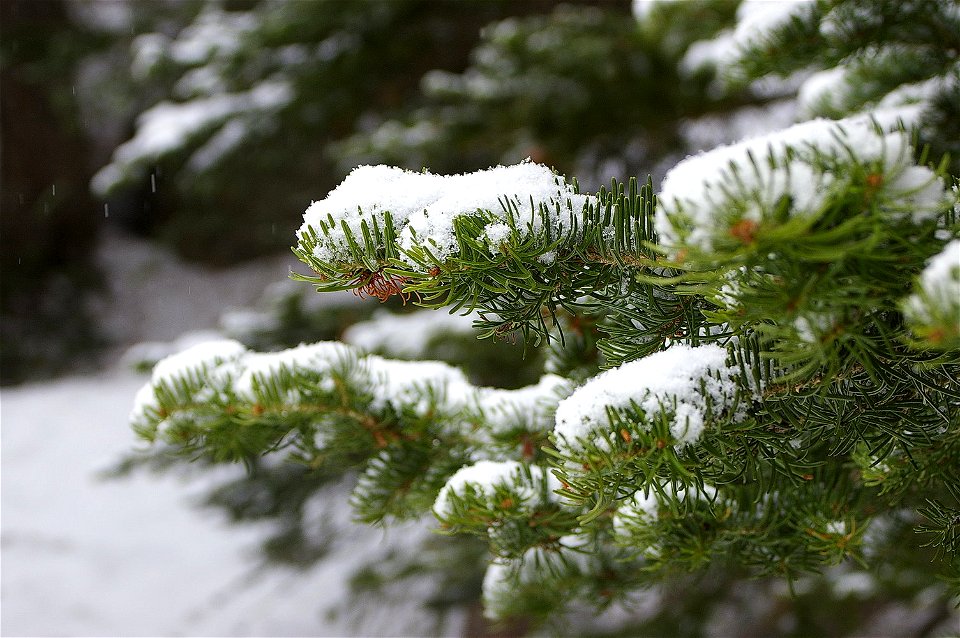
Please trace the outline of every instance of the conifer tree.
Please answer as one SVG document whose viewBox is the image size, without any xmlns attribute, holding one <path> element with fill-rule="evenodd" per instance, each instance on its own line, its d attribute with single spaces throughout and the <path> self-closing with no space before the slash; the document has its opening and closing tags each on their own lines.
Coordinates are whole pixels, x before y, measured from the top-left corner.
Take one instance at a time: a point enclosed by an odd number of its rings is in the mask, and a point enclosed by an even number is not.
<svg viewBox="0 0 960 638">
<path fill-rule="evenodd" d="M 415 103 L 419 79 L 428 69 L 461 70 L 482 26 L 492 20 L 548 10 L 559 0 L 528 0 L 518 3 L 496 0 L 446 2 L 433 0 L 352 1 L 255 0 L 250 2 L 207 0 L 200 2 L 147 3 L 134 14 L 129 42 L 130 73 L 114 82 L 131 93 L 139 106 L 130 137 L 115 149 L 111 161 L 94 176 L 92 186 L 98 196 L 113 199 L 115 214 L 123 205 L 132 224 L 171 244 L 184 257 L 209 263 L 227 264 L 287 247 L 286 234 L 295 230 L 298 212 L 320 184 L 326 191 L 342 177 L 327 155 L 326 146 L 367 126 L 383 111 L 404 109 Z M 604 2 L 624 15 L 625 1 Z"/>
<path fill-rule="evenodd" d="M 607 606 L 686 573 L 700 574 L 718 599 L 733 596 L 723 585 L 744 577 L 774 576 L 794 585 L 818 570 L 845 569 L 892 596 L 914 597 L 922 590 L 935 600 L 913 631 L 930 631 L 950 616 L 947 600 L 960 594 L 960 231 L 955 149 L 960 87 L 960 13 L 952 2 L 834 1 L 741 4 L 735 29 L 685 50 L 688 73 L 713 72 L 716 95 L 799 91 L 802 111 L 798 124 L 683 159 L 656 182 L 633 178 L 584 194 L 575 181 L 532 161 L 453 176 L 363 165 L 306 211 L 293 250 L 311 272 L 295 276 L 321 293 L 344 290 L 455 314 L 475 313 L 478 337 L 547 345 L 546 371 L 536 383 L 513 390 L 477 386 L 457 368 L 434 361 L 399 361 L 336 342 L 320 342 L 272 353 L 254 352 L 233 340 L 207 343 L 161 361 L 137 398 L 131 421 L 139 435 L 188 457 L 220 463 L 281 454 L 309 469 L 360 468 L 350 502 L 358 519 L 380 525 L 431 515 L 444 534 L 479 537 L 489 550 L 482 598 L 489 618 L 547 618 L 575 605 Z"/>
</svg>

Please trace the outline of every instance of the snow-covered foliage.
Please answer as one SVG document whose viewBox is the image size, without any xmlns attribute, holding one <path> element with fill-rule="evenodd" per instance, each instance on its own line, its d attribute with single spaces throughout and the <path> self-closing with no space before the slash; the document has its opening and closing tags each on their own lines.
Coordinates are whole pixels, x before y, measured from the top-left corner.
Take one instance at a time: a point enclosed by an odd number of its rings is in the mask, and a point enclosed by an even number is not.
<svg viewBox="0 0 960 638">
<path fill-rule="evenodd" d="M 251 352 L 235 340 L 220 340 L 201 343 L 163 359 L 156 365 L 151 379 L 138 394 L 131 416 L 134 425 L 149 428 L 152 420 L 160 416 L 160 427 L 177 404 L 168 397 L 180 394 L 180 400 L 227 404 L 236 399 L 256 405 L 272 400 L 290 408 L 307 407 L 312 395 L 295 391 L 279 396 L 271 396 L 277 383 L 290 378 L 307 376 L 321 380 L 311 392 L 336 393 L 336 378 L 341 375 L 364 389 L 372 406 L 383 409 L 389 404 L 399 409 L 427 394 L 442 402 L 422 405 L 419 409 L 425 412 L 436 409 L 459 410 L 466 404 L 472 388 L 460 371 L 440 362 L 418 361 L 412 362 L 387 360 L 374 355 L 357 358 L 353 350 L 340 342 L 322 342 L 269 353 Z M 189 390 L 190 382 L 203 384 L 203 391 L 198 394 Z M 208 392 L 215 386 L 216 394 Z M 188 404 L 183 406 L 190 415 Z"/>
<path fill-rule="evenodd" d="M 154 366 L 150 381 L 137 393 L 130 417 L 131 422 L 139 423 L 147 419 L 149 414 L 156 413 L 161 409 L 157 401 L 155 388 L 171 388 L 179 382 L 181 378 L 210 378 L 213 383 L 210 387 L 205 387 L 194 393 L 190 393 L 190 400 L 200 402 L 212 399 L 211 390 L 215 387 L 214 392 L 224 392 L 229 387 L 234 362 L 247 351 L 238 341 L 222 339 L 224 340 L 204 341 L 182 351 L 163 358 Z"/>
<path fill-rule="evenodd" d="M 904 312 L 914 331 L 938 348 L 950 349 L 960 343 L 960 239 L 954 239 L 938 254 L 931 258 L 919 278 L 917 291 L 907 299 L 904 305 Z"/>
<path fill-rule="evenodd" d="M 730 418 L 727 413 L 737 398 L 736 384 L 732 381 L 735 371 L 726 364 L 727 352 L 719 346 L 709 345 L 693 348 L 681 344 L 664 351 L 605 372 L 586 383 L 558 405 L 556 433 L 559 451 L 570 454 L 582 449 L 585 443 L 605 447 L 622 434 L 609 426 L 609 413 L 613 412 L 635 410 L 638 414 L 641 427 L 651 427 L 662 418 L 666 419 L 667 427 L 675 445 L 680 446 L 692 443 L 699 439 L 705 428 L 716 424 L 708 423 L 708 413 L 715 419 Z"/>
<path fill-rule="evenodd" d="M 289 104 L 293 96 L 290 84 L 283 79 L 264 82 L 248 91 L 240 93 L 219 93 L 182 103 L 162 102 L 139 115 L 137 132 L 134 137 L 117 147 L 111 163 L 101 169 L 92 179 L 92 187 L 98 194 L 106 194 L 129 177 L 133 171 L 142 170 L 165 155 L 179 150 L 196 137 L 209 134 L 211 130 L 221 129 L 193 157 L 190 164 L 199 169 L 207 168 L 246 137 L 253 122 L 264 121 Z M 250 121 L 246 124 L 236 116 L 241 115 Z"/>
<path fill-rule="evenodd" d="M 705 296 L 697 319 L 675 318 L 659 350 L 605 371 L 577 387 L 559 375 L 546 375 L 535 385 L 515 390 L 477 388 L 457 369 L 440 362 L 390 360 L 330 341 L 271 353 L 255 353 L 230 340 L 199 345 L 158 363 L 154 379 L 138 395 L 133 424 L 142 435 L 229 459 L 283 449 L 309 464 L 360 458 L 365 465 L 350 501 L 361 518 L 371 522 L 394 521 L 432 511 L 445 531 L 483 536 L 497 560 L 490 568 L 485 593 L 492 613 L 505 612 L 505 588 L 529 591 L 542 578 L 585 583 L 600 577 L 604 561 L 568 559 L 565 539 L 601 536 L 599 553 L 641 549 L 643 560 L 662 566 L 685 560 L 689 530 L 676 527 L 679 512 L 703 522 L 705 550 L 690 558 L 698 566 L 740 534 L 741 525 L 768 525 L 741 551 L 751 562 L 764 553 L 779 525 L 828 530 L 801 543 L 811 560 L 835 562 L 848 554 L 844 544 L 825 549 L 821 538 L 854 538 L 856 527 L 842 533 L 829 502 L 813 509 L 791 508 L 792 495 L 781 485 L 771 497 L 755 474 L 764 462 L 742 447 L 743 437 L 769 449 L 763 459 L 800 455 L 820 445 L 800 431 L 792 437 L 770 436 L 768 414 L 792 399 L 780 389 L 813 382 L 839 358 L 867 366 L 868 354 L 829 346 L 826 337 L 864 305 L 843 291 L 838 301 L 795 306 L 784 316 L 771 315 L 767 305 L 781 257 L 764 254 L 765 267 L 723 269 L 720 292 L 710 297 L 730 306 L 716 311 Z M 574 264 L 598 287 L 596 301 L 573 294 L 571 279 L 541 280 L 528 272 L 525 279 L 589 309 L 611 293 L 639 285 L 651 303 L 673 303 L 705 292 L 703 286 L 681 294 L 667 288 L 675 278 L 662 268 L 630 280 L 618 268 L 655 264 L 646 244 L 620 239 L 627 224 L 635 231 L 656 223 L 665 249 L 719 253 L 713 239 L 724 236 L 711 215 L 756 204 L 766 216 L 745 216 L 725 224 L 782 222 L 794 246 L 810 240 L 808 219 L 836 214 L 815 231 L 844 238 L 849 190 L 865 184 L 880 227 L 935 236 L 949 206 L 939 174 L 913 161 L 914 149 L 903 131 L 885 132 L 874 120 L 856 118 L 838 122 L 817 120 L 686 160 L 668 175 L 659 197 L 664 214 L 642 222 L 631 220 L 648 209 L 618 191 L 592 200 L 567 190 L 551 170 L 532 163 L 446 178 L 381 167 L 361 170 L 306 213 L 299 239 L 320 248 L 297 253 L 311 264 L 361 261 L 379 254 L 384 263 L 369 265 L 371 276 L 410 265 L 403 256 L 430 244 L 437 265 L 463 277 L 455 293 L 479 299 L 469 286 L 489 287 L 464 246 L 492 260 L 503 259 L 527 246 L 555 254 L 557 263 Z M 509 204 L 497 215 L 488 208 L 503 198 L 473 188 L 487 184 L 508 201 L 530 200 L 531 220 L 522 233 Z M 830 291 L 859 290 L 859 274 L 842 272 L 845 256 L 830 255 L 838 282 L 825 284 Z M 579 218 L 568 202 L 564 224 L 545 230 L 562 194 L 582 207 Z M 744 495 L 724 479 L 730 472 L 754 475 Z M 933 260 L 921 282 L 932 285 L 949 253 Z M 700 191 L 683 190 L 677 186 L 683 173 L 700 178 Z M 893 281 L 873 294 L 897 301 L 901 284 Z M 894 275 L 902 279 L 916 267 L 898 258 Z M 389 294 L 405 294 L 406 275 L 391 281 Z M 378 330 L 403 332 L 403 326 L 380 317 Z M 794 174 L 819 187 L 789 189 Z M 866 314 L 863 325 L 872 332 L 885 318 Z M 765 182 L 750 183 L 740 175 L 752 167 Z M 842 204 L 802 202 L 825 193 Z M 564 566 L 554 573 L 540 574 L 543 561 Z M 511 299 L 514 289 L 502 285 L 494 299 Z M 728 504 L 729 518 L 718 521 L 717 504 Z M 929 415 L 934 421 L 950 406 L 942 402 Z M 789 226 L 795 202 L 802 225 Z M 779 358 L 777 370 L 761 364 L 763 358 Z M 504 313 L 501 305 L 480 305 L 482 310 Z M 756 237 L 732 235 L 737 241 L 752 245 Z M 510 233 L 497 234 L 504 219 L 510 222 Z M 769 154 L 764 162 L 753 161 L 760 148 Z M 564 230 L 584 234 L 553 240 Z M 615 294 L 604 310 L 617 312 Z M 498 250 L 484 243 L 498 235 Z M 809 419 L 817 406 L 804 403 Z M 822 264 L 816 253 L 803 258 Z M 762 299 L 756 308 L 743 300 Z M 727 199 L 712 201 L 713 190 Z M 451 296 L 446 304 L 467 303 Z"/>
<path fill-rule="evenodd" d="M 570 392 L 570 382 L 563 377 L 552 374 L 544 374 L 536 385 L 513 390 L 486 388 L 481 390 L 478 404 L 484 419 L 494 436 L 507 435 L 520 423 L 524 423 L 527 432 L 545 432 L 553 428 L 556 401 Z"/>
<path fill-rule="evenodd" d="M 716 66 L 725 71 L 735 66 L 740 59 L 754 48 L 761 46 L 794 18 L 803 16 L 815 8 L 816 4 L 814 0 L 788 0 L 776 2 L 770 2 L 766 0 L 744 0 L 738 4 L 736 26 L 719 34 L 714 38 L 694 43 L 687 52 L 681 64 L 689 73 L 708 65 Z"/>
<path fill-rule="evenodd" d="M 528 549 L 523 556 L 513 559 L 500 559 L 490 562 L 485 573 L 482 586 L 482 599 L 485 615 L 492 620 L 507 618 L 516 613 L 519 601 L 529 592 L 543 586 L 543 574 L 551 574 L 562 582 L 565 576 L 578 573 L 584 562 L 582 538 L 566 537 L 556 541 L 555 546 L 548 550 L 536 547 Z M 518 590 L 524 593 L 518 596 Z"/>
<path fill-rule="evenodd" d="M 182 69 L 183 73 L 171 89 L 169 96 L 146 109 L 138 116 L 134 135 L 115 149 L 111 161 L 96 174 L 92 181 L 93 190 L 102 195 L 125 183 L 142 178 L 147 170 L 169 154 L 193 151 L 187 165 L 195 172 L 203 172 L 237 149 L 246 139 L 265 130 L 295 99 L 295 73 L 283 72 L 278 66 L 277 51 L 268 48 L 260 54 L 261 76 L 244 86 L 233 77 L 236 66 L 245 64 L 250 42 L 258 38 L 261 17 L 257 11 L 232 11 L 217 3 L 206 3 L 193 17 L 182 16 L 186 24 L 171 20 L 154 32 L 139 33 L 130 42 L 131 75 L 142 82 L 154 76 L 163 77 L 173 69 Z M 304 49 L 303 56 L 308 60 L 312 53 Z M 273 73 L 262 72 L 273 68 Z"/>
<path fill-rule="evenodd" d="M 617 542 L 628 548 L 639 550 L 647 559 L 654 560 L 662 556 L 663 550 L 656 527 L 661 508 L 669 510 L 671 499 L 658 497 L 658 491 L 653 488 L 648 491 L 640 490 L 623 500 L 618 506 L 612 522 L 613 535 Z M 690 508 L 709 506 L 717 497 L 717 491 L 713 486 L 705 485 L 692 487 L 682 494 L 670 495 Z M 671 514 L 665 513 L 664 518 L 668 518 Z"/>
<path fill-rule="evenodd" d="M 468 502 L 468 497 L 478 498 L 489 509 L 509 509 L 520 508 L 532 511 L 540 504 L 552 500 L 553 489 L 560 486 L 544 468 L 527 466 L 515 461 L 480 461 L 471 465 L 463 467 L 450 477 L 438 494 L 433 510 L 441 521 L 452 516 L 455 512 L 458 503 Z"/>
<path fill-rule="evenodd" d="M 882 201 L 882 210 L 894 219 L 906 216 L 919 222 L 933 218 L 944 206 L 945 184 L 931 169 L 914 165 L 909 134 L 896 129 L 887 133 L 878 122 L 862 117 L 836 121 L 817 119 L 687 158 L 667 173 L 658 196 L 664 214 L 657 218 L 657 231 L 666 245 L 709 253 L 732 240 L 753 241 L 755 235 L 798 218 L 814 221 L 833 207 L 859 173 L 867 172 L 877 184 L 875 196 Z"/>
<path fill-rule="evenodd" d="M 637 20 L 642 23 L 659 4 L 670 2 L 675 0 L 633 0 L 631 4 L 632 11 Z"/>
<path fill-rule="evenodd" d="M 937 165 L 916 145 L 913 127 L 923 127 L 951 87 L 941 66 L 880 91 L 876 100 L 837 99 L 835 119 L 811 119 L 679 160 L 657 185 L 617 181 L 589 196 L 547 166 L 533 161 L 447 176 L 382 165 L 363 165 L 305 212 L 294 252 L 314 272 L 295 276 L 322 291 L 339 290 L 474 314 L 480 336 L 548 341 L 556 351 L 550 373 L 531 386 L 510 390 L 477 387 L 459 369 L 434 361 L 400 362 L 332 342 L 261 355 L 224 341 L 158 364 L 159 376 L 141 395 L 134 425 L 142 435 L 222 461 L 282 451 L 308 466 L 359 467 L 360 477 L 350 501 L 360 519 L 382 524 L 433 512 L 444 532 L 482 537 L 492 558 L 482 590 L 489 615 L 548 614 L 583 597 L 598 604 L 674 572 L 735 564 L 757 574 L 794 577 L 898 545 L 920 516 L 956 579 L 954 478 L 941 471 L 957 462 L 957 354 L 954 336 L 958 274 L 956 210 L 948 190 L 947 159 Z M 871 49 L 852 38 L 848 22 L 871 32 L 875 12 L 891 22 L 918 17 L 915 4 L 873 7 L 862 16 L 853 2 L 743 3 L 731 32 L 685 52 L 690 81 L 710 79 L 704 59 L 725 76 L 716 95 L 740 104 L 772 99 L 788 116 L 808 116 L 827 90 L 848 81 L 849 57 Z M 470 69 L 460 76 L 433 74 L 425 81 L 432 91 L 495 101 L 512 85 Z M 367 327 L 398 336 L 409 330 L 415 352 L 425 337 L 419 319 L 379 319 Z M 490 43 L 515 37 L 522 25 L 507 21 L 491 29 Z M 525 46 L 554 50 L 553 31 L 530 35 Z M 478 55 L 478 68 L 502 63 L 492 45 Z M 663 3 L 643 16 L 653 22 L 679 8 Z M 384 350 L 373 337 L 353 336 L 353 342 Z M 799 46 L 796 62 L 777 52 Z M 799 111 L 790 102 L 802 85 Z"/>
<path fill-rule="evenodd" d="M 414 172 L 386 166 L 364 166 L 356 169 L 324 199 L 311 204 L 304 213 L 304 223 L 298 234 L 304 244 L 317 237 L 311 253 L 320 261 L 339 261 L 349 255 L 350 244 L 377 232 L 397 236 L 401 258 L 417 248 L 427 251 L 439 260 L 444 260 L 459 251 L 454 229 L 458 217 L 487 213 L 493 215 L 484 226 L 482 233 L 488 248 L 495 253 L 500 251 L 499 246 L 514 232 L 521 238 L 545 235 L 551 240 L 571 231 L 570 218 L 584 208 L 588 198 L 578 194 L 546 167 L 531 161 L 512 166 L 495 168 L 462 175 L 445 176 Z"/>
</svg>

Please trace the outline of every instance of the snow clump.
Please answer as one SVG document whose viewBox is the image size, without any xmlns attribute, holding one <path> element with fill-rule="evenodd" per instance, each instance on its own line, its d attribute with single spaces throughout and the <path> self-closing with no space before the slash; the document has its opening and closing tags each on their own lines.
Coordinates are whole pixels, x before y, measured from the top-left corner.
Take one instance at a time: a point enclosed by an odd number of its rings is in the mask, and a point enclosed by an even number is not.
<svg viewBox="0 0 960 638">
<path fill-rule="evenodd" d="M 554 433 L 561 453 L 574 454 L 584 450 L 585 443 L 604 448 L 609 446 L 611 437 L 616 436 L 608 420 L 608 407 L 618 411 L 637 407 L 651 421 L 662 412 L 669 420 L 669 428 L 677 447 L 696 442 L 708 425 L 708 411 L 716 417 L 732 407 L 737 396 L 736 371 L 726 363 L 727 351 L 713 344 L 696 347 L 679 344 L 668 349 L 606 371 L 586 383 L 558 405 Z"/>
<path fill-rule="evenodd" d="M 818 119 L 795 125 L 784 130 L 746 140 L 686 158 L 671 169 L 664 178 L 658 200 L 662 214 L 656 217 L 656 229 L 664 245 L 676 248 L 691 247 L 707 253 L 714 251 L 717 243 L 747 236 L 763 222 L 772 222 L 786 198 L 790 217 L 815 217 L 825 209 L 835 189 L 834 184 L 844 178 L 848 164 L 876 165 L 881 186 L 878 199 L 891 217 L 924 221 L 935 217 L 944 203 L 945 187 L 942 180 L 929 168 L 913 165 L 913 149 L 908 132 L 897 130 L 886 134 L 873 117 L 859 116 L 838 121 Z"/>
<path fill-rule="evenodd" d="M 613 517 L 613 532 L 615 540 L 625 546 L 637 548 L 637 532 L 655 523 L 658 517 L 661 503 L 657 496 L 657 490 L 650 489 L 646 491 L 639 490 L 631 496 L 621 501 Z M 678 498 L 695 502 L 712 502 L 717 499 L 718 493 L 715 487 L 705 484 L 700 487 L 693 486 L 681 493 L 672 492 Z M 661 554 L 661 549 L 656 543 L 642 548 L 642 552 L 647 558 L 655 559 Z M 661 488 L 667 490 L 672 489 L 668 484 Z"/>
<path fill-rule="evenodd" d="M 485 418 L 485 422 L 492 434 L 505 433 L 521 424 L 529 431 L 539 431 L 551 428 L 554 409 L 559 396 L 569 392 L 570 383 L 568 379 L 552 374 L 546 374 L 534 385 L 511 390 L 492 388 L 480 388 L 477 395 L 478 406 Z"/>
<path fill-rule="evenodd" d="M 497 167 L 466 174 L 444 176 L 386 166 L 360 166 L 322 200 L 312 203 L 305 211 L 303 224 L 298 232 L 302 243 L 312 230 L 317 233 L 317 243 L 313 248 L 313 255 L 321 261 L 333 262 L 349 258 L 350 249 L 346 226 L 353 238 L 363 238 L 363 223 L 372 234 L 375 222 L 378 229 L 385 228 L 385 214 L 389 211 L 399 247 L 405 251 L 418 247 L 426 248 L 439 260 L 453 256 L 458 250 L 453 221 L 458 217 L 486 211 L 496 218 L 487 224 L 482 234 L 494 251 L 510 229 L 505 207 L 509 205 L 515 212 L 515 230 L 523 235 L 546 233 L 553 239 L 568 230 L 568 215 L 581 212 L 588 200 L 587 196 L 575 193 L 573 188 L 545 166 L 528 161 L 515 165 Z"/>
<path fill-rule="evenodd" d="M 241 343 L 230 339 L 217 339 L 196 344 L 179 353 L 170 355 L 160 360 L 154 367 L 151 378 L 136 394 L 130 416 L 131 423 L 140 424 L 149 419 L 151 413 L 160 409 L 156 391 L 163 387 L 175 387 L 179 379 L 186 377 L 203 377 L 210 380 L 210 384 L 197 399 L 203 399 L 214 387 L 220 391 L 228 383 L 233 374 L 221 368 L 231 368 L 248 351 Z"/>
<path fill-rule="evenodd" d="M 904 312 L 909 322 L 915 327 L 923 327 L 933 340 L 946 340 L 951 336 L 960 338 L 960 239 L 955 239 L 946 245 L 940 253 L 931 258 L 919 278 L 917 291 L 907 299 L 904 305 Z"/>
<path fill-rule="evenodd" d="M 584 547 L 586 543 L 585 539 L 575 536 L 564 536 L 559 539 L 553 548 L 531 547 L 521 557 L 511 560 L 500 558 L 489 563 L 482 584 L 482 599 L 485 616 L 494 621 L 515 614 L 517 600 L 524 591 L 552 587 L 551 578 L 558 578 L 562 581 L 564 576 L 587 572 L 591 566 L 588 562 L 589 551 Z"/>
<path fill-rule="evenodd" d="M 349 350 L 342 344 L 334 342 L 319 342 L 314 344 L 299 346 L 277 352 L 260 353 L 250 352 L 243 359 L 241 363 L 243 370 L 234 382 L 234 389 L 237 395 L 251 401 L 257 401 L 256 388 L 261 387 L 265 382 L 283 372 L 292 373 L 307 373 L 322 374 L 328 372 L 334 364 L 349 357 Z"/>
<path fill-rule="evenodd" d="M 374 355 L 361 358 L 359 363 L 370 382 L 369 394 L 373 397 L 370 409 L 379 410 L 391 404 L 398 411 L 413 403 L 418 414 L 426 414 L 433 407 L 453 411 L 461 410 L 474 396 L 475 388 L 467 379 L 461 370 L 439 361 L 400 361 L 387 359 Z"/>
<path fill-rule="evenodd" d="M 335 388 L 334 376 L 343 375 L 348 385 L 362 387 L 371 400 L 368 408 L 375 410 L 410 407 L 422 414 L 440 409 L 457 412 L 476 402 L 477 390 L 459 369 L 438 361 L 395 361 L 373 355 L 361 356 L 350 346 L 339 342 L 319 342 L 275 352 L 261 353 L 249 351 L 236 340 L 222 339 L 196 345 L 180 353 L 169 356 L 157 363 L 150 381 L 137 393 L 130 419 L 135 423 L 147 423 L 159 412 L 158 391 L 163 387 L 188 389 L 197 386 L 193 399 L 202 402 L 229 395 L 246 402 L 257 403 L 268 397 L 272 386 L 286 375 L 310 375 L 315 377 L 315 388 L 306 383 L 288 391 L 281 399 L 284 404 L 294 406 L 302 402 L 305 395 L 315 389 L 331 393 Z"/>
<path fill-rule="evenodd" d="M 551 499 L 552 491 L 560 487 L 559 482 L 546 469 L 536 466 L 527 466 L 515 461 L 499 461 L 483 460 L 461 468 L 449 478 L 438 494 L 433 509 L 439 519 L 449 518 L 454 512 L 453 498 L 464 499 L 471 493 L 487 502 L 488 507 L 494 509 L 503 508 L 502 502 L 493 502 L 498 491 L 510 493 L 512 507 L 531 508 Z"/>
<path fill-rule="evenodd" d="M 737 8 L 737 23 L 734 29 L 725 30 L 712 39 L 698 41 L 689 47 L 680 67 L 688 73 L 692 73 L 704 67 L 713 66 L 721 70 L 727 70 L 736 64 L 749 49 L 759 46 L 772 38 L 774 33 L 788 24 L 793 18 L 803 16 L 804 12 L 813 10 L 816 4 L 810 0 L 781 0 L 775 3 L 768 0 L 743 0 Z"/>
<path fill-rule="evenodd" d="M 223 124 L 231 118 L 243 116 L 244 129 L 241 133 L 246 134 L 255 119 L 263 120 L 287 106 L 294 97 L 292 85 L 285 80 L 271 79 L 262 82 L 245 92 L 223 93 L 182 102 L 163 101 L 148 109 L 138 116 L 136 133 L 133 137 L 116 148 L 110 163 L 98 171 L 91 180 L 91 187 L 95 193 L 102 195 L 110 192 L 138 169 L 186 146 L 190 141 Z M 234 125 L 230 134 L 237 135 L 239 125 Z"/>
</svg>

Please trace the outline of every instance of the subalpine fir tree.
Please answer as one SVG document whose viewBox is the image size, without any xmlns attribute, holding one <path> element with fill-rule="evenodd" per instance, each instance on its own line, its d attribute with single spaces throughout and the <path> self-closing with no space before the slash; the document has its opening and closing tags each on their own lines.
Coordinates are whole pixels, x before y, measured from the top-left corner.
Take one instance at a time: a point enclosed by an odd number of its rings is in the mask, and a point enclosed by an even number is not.
<svg viewBox="0 0 960 638">
<path fill-rule="evenodd" d="M 482 537 L 490 551 L 482 592 L 488 616 L 545 617 L 572 603 L 601 606 L 684 571 L 726 570 L 730 577 L 776 575 L 794 583 L 804 574 L 843 564 L 880 589 L 922 585 L 931 608 L 960 593 L 960 235 L 955 164 L 941 152 L 956 147 L 960 13 L 952 2 L 878 2 L 747 3 L 735 32 L 688 50 L 688 66 L 715 65 L 735 86 L 778 75 L 799 84 L 807 115 L 830 115 L 688 158 L 672 168 L 657 186 L 632 179 L 592 194 L 533 161 L 452 177 L 365 165 L 306 211 L 294 251 L 313 273 L 299 276 L 322 292 L 342 290 L 457 312 L 477 311 L 480 336 L 549 343 L 548 371 L 538 383 L 515 391 L 478 387 L 448 364 L 389 360 L 340 343 L 322 342 L 273 353 L 253 353 L 235 341 L 211 342 L 161 361 L 136 401 L 132 424 L 145 439 L 168 443 L 185 456 L 230 463 L 282 452 L 307 468 L 361 467 L 351 501 L 358 519 L 379 524 L 432 514 L 443 532 Z M 946 617 L 936 612 L 913 630 L 927 633 Z M 599 352 L 583 347 L 597 333 Z M 950 589 L 934 588 L 935 571 Z M 905 572 L 918 582 L 896 583 Z"/>
</svg>

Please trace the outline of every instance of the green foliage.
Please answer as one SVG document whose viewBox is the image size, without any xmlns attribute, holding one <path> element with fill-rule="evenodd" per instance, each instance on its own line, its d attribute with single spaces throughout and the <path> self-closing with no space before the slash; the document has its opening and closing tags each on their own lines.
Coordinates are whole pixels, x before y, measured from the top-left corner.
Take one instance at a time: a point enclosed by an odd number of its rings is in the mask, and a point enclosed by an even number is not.
<svg viewBox="0 0 960 638">
<path fill-rule="evenodd" d="M 453 368 L 429 362 L 398 362 L 325 342 L 272 354 L 255 354 L 228 343 L 162 362 L 141 395 L 133 424 L 143 436 L 219 462 L 281 451 L 309 467 L 362 468 L 351 501 L 358 519 L 381 525 L 433 512 L 444 532 L 481 537 L 491 555 L 482 590 L 489 617 L 555 620 L 582 603 L 597 611 L 635 604 L 637 592 L 657 592 L 665 602 L 636 622 L 671 634 L 696 635 L 746 577 L 780 577 L 795 589 L 789 612 L 754 612 L 755 625 L 789 635 L 825 632 L 820 602 L 861 621 L 871 613 L 838 583 L 852 574 L 881 601 L 913 601 L 926 590 L 933 626 L 949 618 L 949 596 L 957 594 L 957 497 L 960 479 L 960 351 L 923 322 L 955 327 L 952 311 L 959 270 L 950 262 L 958 236 L 956 190 L 949 190 L 950 161 L 917 148 L 902 124 L 877 115 L 813 122 L 684 161 L 669 172 L 658 190 L 633 178 L 585 196 L 558 174 L 528 162 L 512 168 L 519 181 L 538 180 L 537 194 L 442 192 L 427 213 L 452 227 L 451 239 L 401 213 L 404 202 L 361 204 L 315 201 L 293 251 L 314 273 L 297 276 L 322 292 L 344 290 L 454 312 L 476 310 L 481 337 L 518 331 L 529 342 L 548 342 L 547 370 L 538 384 L 510 391 L 476 387 Z M 852 50 L 905 38 L 930 50 L 929 20 L 908 29 L 922 4 L 877 2 L 809 4 L 743 49 L 733 74 L 748 79 L 848 61 L 851 51 L 821 42 L 843 31 Z M 486 46 L 507 49 L 528 24 L 488 31 Z M 671 587 L 701 581 L 671 610 Z M 917 76 L 893 64 L 889 76 L 913 83 Z M 578 52 L 598 74 L 604 68 L 590 50 Z M 559 33 L 580 18 L 559 12 Z M 380 179 L 414 179 L 409 173 L 376 172 Z M 932 571 L 942 572 L 951 592 L 934 582 Z M 787 618 L 792 629 L 763 624 Z M 797 41 L 796 60 L 783 55 Z M 860 630 L 853 620 L 840 633 Z"/>
<path fill-rule="evenodd" d="M 477 323 L 487 337 L 520 330 L 526 339 L 532 333 L 537 343 L 559 325 L 553 313 L 561 307 L 578 316 L 581 308 L 596 305 L 579 301 L 585 294 L 597 299 L 613 294 L 612 287 L 621 285 L 620 265 L 624 263 L 652 263 L 652 255 L 645 245 L 652 237 L 650 184 L 638 189 L 635 179 L 627 188 L 614 182 L 614 191 L 601 190 L 594 202 L 579 210 L 555 208 L 541 202 L 528 211 L 520 211 L 511 200 L 506 202 L 502 218 L 489 210 L 458 216 L 454 221 L 459 256 L 454 263 L 439 260 L 426 243 L 403 250 L 398 245 L 392 217 L 387 210 L 382 224 L 361 222 L 362 238 L 345 223 L 339 224 L 331 217 L 318 228 L 308 227 L 294 251 L 317 275 L 294 277 L 315 284 L 319 291 L 356 290 L 416 296 L 419 304 L 428 307 L 479 308 L 482 315 L 492 315 Z M 329 237 L 335 228 L 342 231 L 351 255 L 348 260 L 332 262 L 315 257 L 322 235 Z M 488 224 L 501 221 L 509 227 L 506 250 L 493 250 L 482 237 Z M 617 229 L 612 238 L 603 237 L 603 228 Z M 533 218 L 543 219 L 540 230 L 533 230 Z M 557 235 L 554 225 L 564 229 Z"/>
</svg>

